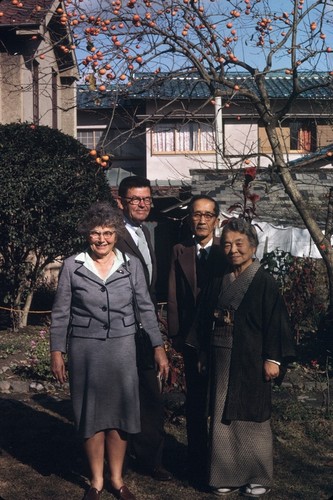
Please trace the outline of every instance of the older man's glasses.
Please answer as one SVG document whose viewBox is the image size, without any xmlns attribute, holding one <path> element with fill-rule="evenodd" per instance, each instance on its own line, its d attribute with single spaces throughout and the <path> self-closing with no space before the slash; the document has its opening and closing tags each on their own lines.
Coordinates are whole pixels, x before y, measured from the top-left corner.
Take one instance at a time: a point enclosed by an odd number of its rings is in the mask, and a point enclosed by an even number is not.
<svg viewBox="0 0 333 500">
<path fill-rule="evenodd" d="M 138 205 L 143 202 L 143 203 L 147 205 L 151 205 L 152 203 L 152 197 L 140 197 L 134 196 L 132 197 L 124 197 L 124 198 L 129 204 L 134 205 Z"/>
<path fill-rule="evenodd" d="M 115 231 L 106 231 L 102 232 L 96 231 L 91 231 L 89 234 L 91 240 L 94 241 L 100 240 L 102 237 L 106 240 L 108 240 L 112 239 L 113 235 L 114 235 Z"/>
<path fill-rule="evenodd" d="M 196 220 L 201 220 L 201 218 L 202 218 L 207 221 L 209 221 L 217 217 L 216 214 L 209 212 L 193 212 L 195 213 L 191 214 L 192 219 L 198 221 Z"/>
</svg>

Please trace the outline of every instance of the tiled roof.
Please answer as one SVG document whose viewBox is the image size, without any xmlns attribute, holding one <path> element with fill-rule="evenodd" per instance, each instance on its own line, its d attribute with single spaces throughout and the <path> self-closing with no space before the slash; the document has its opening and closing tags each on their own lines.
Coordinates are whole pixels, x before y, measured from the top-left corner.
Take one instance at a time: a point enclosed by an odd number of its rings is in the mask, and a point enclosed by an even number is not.
<svg viewBox="0 0 333 500">
<path fill-rule="evenodd" d="M 330 144 L 317 150 L 316 152 L 308 154 L 296 159 L 289 162 L 290 167 L 296 170 L 301 167 L 303 172 L 305 168 L 306 169 L 310 169 L 314 167 L 318 169 L 319 168 L 325 166 L 329 164 L 333 165 L 333 144 Z"/>
<path fill-rule="evenodd" d="M 138 73 L 131 86 L 124 85 L 120 86 L 110 84 L 105 92 L 93 91 L 82 85 L 78 94 L 78 108 L 89 108 L 93 107 L 106 108 L 113 104 L 116 99 L 155 99 L 168 100 L 176 98 L 191 99 L 206 99 L 212 96 L 212 92 L 206 82 L 194 76 L 182 77 L 176 77 L 165 74 Z M 308 89 L 297 99 L 333 99 L 333 78 L 326 72 L 320 73 L 306 73 L 298 75 L 301 88 Z M 291 76 L 273 73 L 266 77 L 267 89 L 270 99 L 285 99 L 291 95 L 293 82 Z M 241 87 L 257 92 L 253 80 L 240 74 L 230 74 L 229 78 Z M 233 91 L 222 86 L 218 86 L 223 94 L 229 94 Z M 233 99 L 244 99 L 240 93 L 233 94 Z"/>
<path fill-rule="evenodd" d="M 55 0 L 22 0 L 22 8 L 17 5 L 13 5 L 11 0 L 0 0 L 0 11 L 3 15 L 0 15 L 0 27 L 16 26 L 39 25 L 45 17 Z"/>
<path fill-rule="evenodd" d="M 333 97 L 333 78 L 327 73 L 319 73 L 317 74 L 308 74 L 300 75 L 299 79 L 300 87 L 303 89 L 309 88 L 299 98 L 312 99 L 325 99 Z M 283 98 L 291 96 L 293 82 L 291 76 L 271 76 L 266 79 L 267 83 L 268 94 L 272 98 Z"/>
<path fill-rule="evenodd" d="M 136 81 L 135 79 L 128 91 L 132 97 L 143 98 L 147 99 L 152 98 L 166 99 L 167 100 L 177 97 L 181 98 L 204 99 L 211 96 L 210 90 L 206 82 L 192 77 L 184 78 L 165 76 L 160 75 L 156 78 L 155 74 L 152 78 L 144 75 L 142 79 L 138 73 Z"/>
<path fill-rule="evenodd" d="M 116 88 L 110 88 L 105 92 L 100 92 L 97 90 L 90 90 L 85 86 L 78 86 L 77 93 L 77 105 L 78 109 L 110 108 L 117 102 L 117 97 L 118 93 Z"/>
<path fill-rule="evenodd" d="M 141 75 L 137 73 L 137 78 L 133 83 L 129 91 L 132 97 L 135 95 L 147 98 L 154 98 L 169 99 L 179 96 L 184 98 L 201 99 L 209 98 L 213 93 L 206 82 L 194 76 L 180 77 L 174 77 L 167 75 L 155 75 L 147 73 Z M 300 98 L 311 99 L 322 99 L 333 98 L 333 78 L 326 72 L 319 73 L 299 73 L 299 82 L 301 89 L 309 89 L 301 94 Z M 270 98 L 285 98 L 291 96 L 293 83 L 292 77 L 284 74 L 272 73 L 266 76 L 266 87 Z M 228 76 L 232 83 L 239 85 L 240 89 L 239 97 L 242 98 L 241 93 L 242 88 L 256 92 L 256 87 L 252 78 L 244 74 L 229 73 Z M 217 84 L 216 88 L 221 90 L 222 94 L 230 94 L 234 91 L 222 85 Z M 233 98 L 237 98 L 238 94 L 237 92 Z"/>
</svg>

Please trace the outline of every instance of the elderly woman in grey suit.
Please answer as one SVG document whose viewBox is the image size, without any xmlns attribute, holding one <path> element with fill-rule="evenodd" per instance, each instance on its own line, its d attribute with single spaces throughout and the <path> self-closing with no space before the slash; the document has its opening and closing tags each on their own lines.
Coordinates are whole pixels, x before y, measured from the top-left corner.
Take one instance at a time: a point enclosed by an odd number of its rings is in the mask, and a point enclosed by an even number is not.
<svg viewBox="0 0 333 500">
<path fill-rule="evenodd" d="M 114 248 L 118 237 L 124 230 L 123 218 L 120 212 L 107 203 L 101 202 L 91 206 L 79 226 L 79 233 L 87 238 L 88 248 L 81 253 L 65 259 L 60 273 L 58 287 L 52 312 L 51 331 L 51 368 L 54 376 L 62 384 L 66 379 L 63 354 L 68 352 L 69 382 L 76 426 L 84 441 L 84 446 L 91 471 L 91 484 L 84 500 L 98 500 L 103 488 L 104 453 L 106 449 L 110 471 L 112 492 L 119 500 L 131 500 L 136 499 L 123 482 L 122 471 L 127 442 L 127 434 L 140 432 L 140 419 L 138 381 L 134 335 L 136 327 L 133 306 L 133 289 L 135 294 L 143 326 L 150 335 L 160 376 L 165 379 L 168 374 L 168 364 L 154 308 L 148 292 L 142 266 L 136 257 L 122 254 Z"/>
</svg>

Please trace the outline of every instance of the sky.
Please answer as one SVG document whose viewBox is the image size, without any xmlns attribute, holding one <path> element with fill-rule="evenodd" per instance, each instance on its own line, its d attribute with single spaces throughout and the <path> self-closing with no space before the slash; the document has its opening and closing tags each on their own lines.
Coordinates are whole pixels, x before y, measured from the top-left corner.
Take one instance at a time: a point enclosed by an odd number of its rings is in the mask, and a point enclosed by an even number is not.
<svg viewBox="0 0 333 500">
<path fill-rule="evenodd" d="M 215 32 L 219 35 L 229 34 L 230 30 L 226 29 L 226 20 L 231 20 L 237 30 L 238 41 L 233 44 L 233 49 L 239 60 L 242 60 L 256 68 L 261 70 L 265 67 L 268 48 L 272 47 L 268 42 L 270 34 L 265 35 L 265 48 L 255 46 L 258 39 L 257 23 L 260 17 L 247 16 L 243 15 L 237 20 L 228 14 L 233 5 L 239 4 L 244 11 L 244 1 L 231 3 L 225 0 L 217 0 L 213 2 L 209 0 L 201 0 L 199 4 L 215 13 L 212 18 L 212 22 L 216 22 L 218 27 Z M 305 59 L 308 54 L 306 43 L 302 44 L 303 36 L 303 28 L 309 36 L 311 21 L 316 20 L 318 25 L 315 32 L 317 35 L 316 48 L 323 49 L 333 43 L 332 27 L 333 15 L 331 6 L 326 15 L 322 26 L 317 18 L 319 10 L 311 11 L 305 18 L 305 24 L 299 28 L 298 33 L 299 53 L 297 57 Z M 290 0 L 264 0 L 259 3 L 252 1 L 255 9 L 265 9 L 273 20 L 274 14 L 280 15 L 284 12 L 291 13 L 294 2 Z M 141 69 L 147 71 L 160 67 L 162 71 L 167 71 L 176 66 L 181 66 L 183 62 L 181 56 L 160 56 L 156 55 L 155 60 L 148 65 L 148 59 Z M 300 66 L 300 70 L 308 70 L 325 71 L 333 69 L 333 53 L 322 53 L 320 58 L 312 58 L 311 62 L 305 61 Z M 100 12 L 100 6 L 106 6 L 106 12 L 110 12 L 110 0 L 85 0 L 78 5 L 88 13 L 95 13 L 97 8 Z M 283 71 L 291 65 L 286 46 L 274 56 L 274 70 Z M 275 46 L 280 43 L 283 36 L 283 25 L 288 31 L 288 26 L 280 22 L 280 27 L 272 32 L 271 39 L 275 41 Z M 77 52 L 78 61 L 82 60 L 87 54 L 84 44 Z M 303 7 L 299 12 L 306 13 L 308 6 L 316 3 L 312 1 L 304 0 Z M 106 46 L 112 47 L 110 39 L 105 37 L 102 50 L 106 52 Z M 144 48 L 144 41 L 142 41 L 139 50 L 135 49 L 134 44 L 131 45 L 130 50 L 138 52 Z M 326 40 L 319 40 L 319 32 L 325 32 Z M 164 1 L 154 1 L 153 5 L 168 4 Z M 102 37 L 95 37 L 96 44 L 102 41 Z M 133 13 L 142 1 L 138 0 Z M 287 42 L 291 47 L 291 37 Z M 150 55 L 155 52 L 150 48 Z M 120 61 L 116 62 L 120 67 Z"/>
</svg>

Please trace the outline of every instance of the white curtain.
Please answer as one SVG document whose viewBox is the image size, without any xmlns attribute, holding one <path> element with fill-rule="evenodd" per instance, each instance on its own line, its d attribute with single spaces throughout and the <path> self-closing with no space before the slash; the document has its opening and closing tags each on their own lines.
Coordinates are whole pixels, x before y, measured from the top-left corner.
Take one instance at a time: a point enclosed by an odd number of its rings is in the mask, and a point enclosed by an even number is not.
<svg viewBox="0 0 333 500">
<path fill-rule="evenodd" d="M 156 124 L 153 129 L 152 142 L 153 152 L 171 152 L 175 151 L 175 137 L 174 135 L 175 129 L 173 124 Z"/>
<path fill-rule="evenodd" d="M 193 146 L 193 141 L 192 139 L 195 134 L 194 133 L 193 129 L 196 124 L 186 123 L 188 124 L 181 125 L 177 134 L 177 148 L 176 146 L 177 151 L 191 151 L 195 149 Z"/>
<path fill-rule="evenodd" d="M 201 123 L 200 128 L 200 150 L 203 151 L 215 151 L 216 147 L 215 146 L 215 139 L 214 132 L 212 128 L 213 127 L 208 124 Z"/>
<path fill-rule="evenodd" d="M 152 142 L 153 152 L 168 152 L 175 151 L 179 152 L 200 151 L 215 151 L 215 139 L 213 129 L 209 124 L 203 123 L 185 123 L 187 124 L 168 123 L 164 124 L 156 124 L 153 129 L 152 138 Z"/>
</svg>

